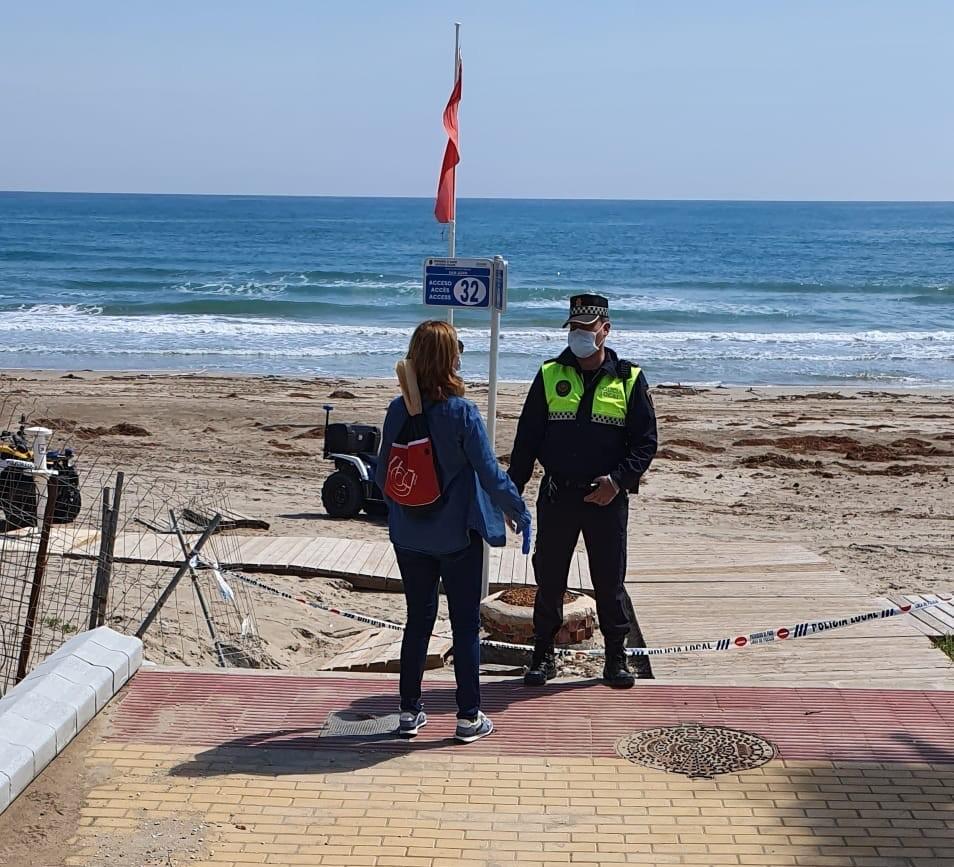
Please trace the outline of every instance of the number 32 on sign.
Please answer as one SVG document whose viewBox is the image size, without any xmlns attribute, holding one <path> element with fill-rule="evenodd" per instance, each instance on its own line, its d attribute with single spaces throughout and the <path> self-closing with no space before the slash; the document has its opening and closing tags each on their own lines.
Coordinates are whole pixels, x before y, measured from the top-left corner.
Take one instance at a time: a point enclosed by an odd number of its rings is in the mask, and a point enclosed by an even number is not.
<svg viewBox="0 0 954 867">
<path fill-rule="evenodd" d="M 486 309 L 490 307 L 495 262 L 491 259 L 431 258 L 424 261 L 424 284 L 423 303 L 428 306 L 455 307 L 478 309 Z"/>
</svg>

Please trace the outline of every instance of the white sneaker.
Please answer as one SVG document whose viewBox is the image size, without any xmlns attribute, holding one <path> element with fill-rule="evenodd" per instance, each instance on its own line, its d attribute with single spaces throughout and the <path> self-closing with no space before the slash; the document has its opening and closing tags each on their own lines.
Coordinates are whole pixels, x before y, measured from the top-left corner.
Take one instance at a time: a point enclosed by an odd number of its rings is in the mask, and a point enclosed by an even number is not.
<svg viewBox="0 0 954 867">
<path fill-rule="evenodd" d="M 428 721 L 425 712 L 421 711 L 417 713 L 409 712 L 401 712 L 400 716 L 398 733 L 403 737 L 413 737 L 417 735 L 420 729 L 426 725 Z"/>
<path fill-rule="evenodd" d="M 454 739 L 461 743 L 471 743 L 490 734 L 495 730 L 492 721 L 482 712 L 478 711 L 476 719 L 467 719 L 458 717 Z"/>
</svg>

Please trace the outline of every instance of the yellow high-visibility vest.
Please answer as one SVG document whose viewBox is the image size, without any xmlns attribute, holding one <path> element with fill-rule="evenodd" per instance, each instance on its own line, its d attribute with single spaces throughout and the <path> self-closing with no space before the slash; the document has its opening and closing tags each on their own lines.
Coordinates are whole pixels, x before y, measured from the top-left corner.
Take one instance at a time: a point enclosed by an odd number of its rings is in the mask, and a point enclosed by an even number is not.
<svg viewBox="0 0 954 867">
<path fill-rule="evenodd" d="M 558 360 L 544 363 L 541 370 L 548 409 L 548 419 L 555 422 L 576 420 L 584 389 L 584 379 L 575 367 L 562 365 Z M 628 403 L 640 371 L 639 367 L 631 366 L 629 376 L 625 379 L 604 373 L 597 385 L 591 412 L 591 421 L 616 426 L 625 426 Z"/>
</svg>

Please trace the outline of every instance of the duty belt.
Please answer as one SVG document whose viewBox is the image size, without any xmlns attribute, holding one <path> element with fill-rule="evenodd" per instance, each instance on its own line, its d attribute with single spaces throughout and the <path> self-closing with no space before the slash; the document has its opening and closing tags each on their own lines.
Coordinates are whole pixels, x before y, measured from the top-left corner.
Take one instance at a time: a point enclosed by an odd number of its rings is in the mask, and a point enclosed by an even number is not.
<svg viewBox="0 0 954 867">
<path fill-rule="evenodd" d="M 589 492 L 593 489 L 591 481 L 584 481 L 572 480 L 546 475 L 541 482 L 541 493 L 548 499 L 552 501 L 558 498 L 562 494 L 584 494 Z"/>
</svg>

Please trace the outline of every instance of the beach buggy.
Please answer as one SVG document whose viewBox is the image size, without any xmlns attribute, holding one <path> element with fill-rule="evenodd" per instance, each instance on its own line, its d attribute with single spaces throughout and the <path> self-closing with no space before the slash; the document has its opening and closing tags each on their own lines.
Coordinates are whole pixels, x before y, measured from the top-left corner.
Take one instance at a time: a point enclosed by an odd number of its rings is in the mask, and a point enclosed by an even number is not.
<svg viewBox="0 0 954 867">
<path fill-rule="evenodd" d="M 322 486 L 322 503 L 328 515 L 337 518 L 353 518 L 363 509 L 368 515 L 384 515 L 387 509 L 381 492 L 375 481 L 375 475 L 382 432 L 378 426 L 343 423 L 329 424 L 333 405 L 324 405 L 325 417 L 324 458 L 333 460 L 335 469 Z"/>
<path fill-rule="evenodd" d="M 25 418 L 21 418 L 18 430 L 0 430 L 0 533 L 37 526 L 41 517 L 38 513 L 39 497 L 32 472 L 35 466 L 33 446 L 30 433 L 45 430 L 41 428 L 25 429 Z M 79 481 L 72 449 L 46 451 L 45 438 L 40 454 L 45 453 L 44 467 L 56 472 L 58 484 L 52 519 L 55 524 L 70 524 L 79 514 L 82 504 Z"/>
</svg>

